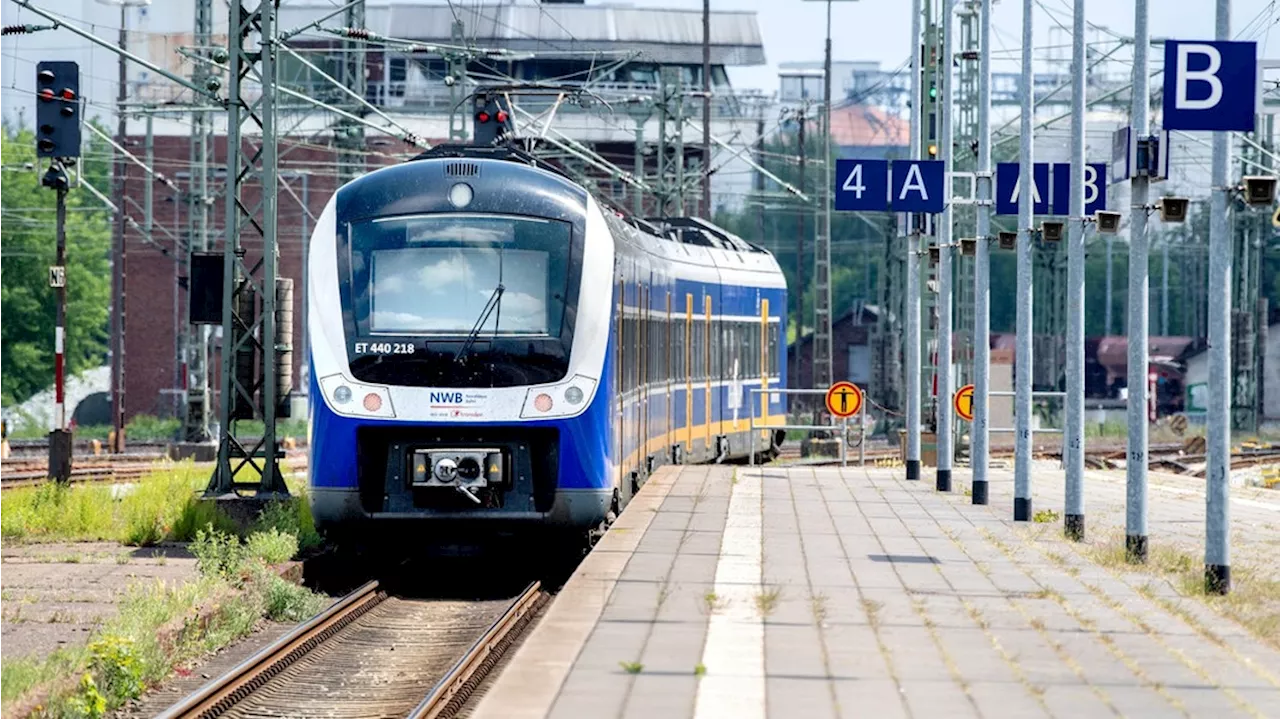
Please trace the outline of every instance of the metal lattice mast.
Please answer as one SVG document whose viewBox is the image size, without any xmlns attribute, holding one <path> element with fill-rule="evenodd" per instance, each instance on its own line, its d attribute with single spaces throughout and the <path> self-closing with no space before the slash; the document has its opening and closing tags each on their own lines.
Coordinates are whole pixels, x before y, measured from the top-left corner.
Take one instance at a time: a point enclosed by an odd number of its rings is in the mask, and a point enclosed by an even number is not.
<svg viewBox="0 0 1280 719">
<path fill-rule="evenodd" d="M 339 152 L 338 157 L 339 179 L 344 182 L 356 178 L 365 171 L 364 153 L 365 143 L 364 125 L 349 119 L 342 119 L 335 130 L 336 143 Z M 366 86 L 365 43 L 353 38 L 344 41 L 342 57 L 342 83 L 360 98 L 366 97 Z M 359 0 L 347 6 L 344 13 L 344 24 L 354 36 L 365 28 L 365 1 Z M 364 107 L 353 99 L 345 109 L 350 113 L 359 116 L 365 115 Z"/>
<path fill-rule="evenodd" d="M 192 111 L 192 127 L 189 146 L 190 168 L 187 197 L 187 251 L 185 255 L 184 274 L 190 279 L 192 266 L 191 253 L 209 251 L 209 193 L 208 178 L 212 136 L 212 123 L 209 113 L 201 108 Z M 208 359 L 209 331 L 207 326 L 190 324 L 189 314 L 180 321 L 182 350 L 187 376 L 186 410 L 184 420 L 183 439 L 188 442 L 204 442 L 210 440 L 209 423 L 210 403 L 208 379 L 209 375 Z M 194 17 L 194 52 L 201 58 L 207 57 L 212 43 L 213 25 L 212 0 L 195 0 Z M 205 62 L 192 62 L 192 83 L 205 88 L 218 81 Z M 191 305 L 190 287 L 188 283 L 187 308 Z M 198 97 L 197 104 L 205 104 Z"/>
<path fill-rule="evenodd" d="M 831 202 L 832 182 L 831 121 L 833 105 L 831 86 L 831 1 L 827 1 L 826 33 L 824 63 L 824 101 L 822 113 L 822 123 L 824 143 L 823 172 L 817 195 L 822 216 L 815 235 L 815 325 L 813 351 L 815 386 L 821 387 L 829 386 L 833 380 L 832 365 L 832 331 L 830 270 L 831 256 Z"/>
<path fill-rule="evenodd" d="M 277 156 L 275 114 L 276 67 L 274 43 L 276 0 L 260 0 L 256 11 L 247 11 L 239 1 L 229 5 L 228 42 L 228 96 L 226 225 L 221 362 L 220 434 L 217 465 L 206 494 L 223 495 L 243 489 L 257 490 L 259 497 L 289 493 L 278 469 L 279 450 L 276 441 L 278 348 L 276 339 L 277 219 Z M 260 438 L 239 427 L 238 420 L 261 418 L 264 427 Z M 252 147 L 251 133 L 244 133 L 246 125 L 262 133 L 257 147 Z M 259 80 L 256 94 L 249 77 L 256 74 Z M 249 251 L 261 252 L 257 261 L 250 260 Z"/>
</svg>

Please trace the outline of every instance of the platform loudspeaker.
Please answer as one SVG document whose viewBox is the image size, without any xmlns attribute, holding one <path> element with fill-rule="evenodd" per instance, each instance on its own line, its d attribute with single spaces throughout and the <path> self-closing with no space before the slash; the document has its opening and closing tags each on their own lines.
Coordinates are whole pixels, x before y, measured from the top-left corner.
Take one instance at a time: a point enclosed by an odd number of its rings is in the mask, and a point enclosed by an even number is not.
<svg viewBox="0 0 1280 719">
<path fill-rule="evenodd" d="M 1041 225 L 1041 229 L 1042 239 L 1047 242 L 1061 242 L 1063 237 L 1064 223 L 1060 221 L 1044 221 Z"/>
<path fill-rule="evenodd" d="M 1277 178 L 1272 176 L 1247 176 L 1243 178 L 1245 202 L 1252 206 L 1266 206 L 1273 203 L 1275 196 Z"/>
<path fill-rule="evenodd" d="M 1005 250 L 1012 250 L 1016 249 L 1017 243 L 1017 232 L 1012 232 L 1002 231 L 998 233 L 998 240 L 1000 249 Z"/>
<path fill-rule="evenodd" d="M 1189 202 L 1188 198 L 1165 197 L 1160 200 L 1159 207 L 1162 222 L 1175 223 L 1182 223 L 1186 221 L 1187 217 Z"/>
<path fill-rule="evenodd" d="M 1118 232 L 1121 220 L 1121 213 L 1113 211 L 1100 210 L 1096 212 L 1095 217 L 1099 233 L 1114 234 Z"/>
</svg>

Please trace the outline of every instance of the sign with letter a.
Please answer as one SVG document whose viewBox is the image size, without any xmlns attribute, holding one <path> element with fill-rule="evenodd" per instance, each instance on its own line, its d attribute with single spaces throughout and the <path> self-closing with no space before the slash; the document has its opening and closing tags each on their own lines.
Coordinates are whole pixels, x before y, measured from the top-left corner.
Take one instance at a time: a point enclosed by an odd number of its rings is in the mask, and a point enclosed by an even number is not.
<svg viewBox="0 0 1280 719">
<path fill-rule="evenodd" d="M 998 163 L 996 177 L 996 215 L 1015 215 L 1019 213 L 1020 181 L 1020 163 Z M 1033 163 L 1032 180 L 1033 214 L 1049 214 L 1049 183 L 1050 169 L 1048 163 Z"/>
<path fill-rule="evenodd" d="M 1256 43 L 1228 41 L 1181 41 L 1167 40 L 1165 46 L 1163 118 L 1165 130 L 1254 131 L 1258 96 Z"/>
<path fill-rule="evenodd" d="M 946 200 L 944 196 L 945 184 L 945 162 L 937 159 L 928 161 L 895 161 L 892 166 L 891 179 L 891 209 L 896 212 L 943 213 Z"/>
</svg>

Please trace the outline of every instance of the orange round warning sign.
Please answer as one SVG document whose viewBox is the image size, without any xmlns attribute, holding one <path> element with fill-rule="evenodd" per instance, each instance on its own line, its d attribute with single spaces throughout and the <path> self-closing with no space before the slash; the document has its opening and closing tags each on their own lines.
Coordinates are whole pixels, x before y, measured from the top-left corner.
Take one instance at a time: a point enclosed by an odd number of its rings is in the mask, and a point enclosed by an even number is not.
<svg viewBox="0 0 1280 719">
<path fill-rule="evenodd" d="M 973 408 L 973 401 L 974 385 L 970 384 L 961 388 L 955 393 L 953 401 L 953 406 L 958 416 L 968 421 L 972 421 L 974 417 Z"/>
<path fill-rule="evenodd" d="M 827 392 L 825 401 L 827 410 L 836 417 L 845 418 L 858 414 L 862 409 L 864 398 L 862 390 L 855 384 L 845 381 L 841 381 L 832 385 Z"/>
</svg>

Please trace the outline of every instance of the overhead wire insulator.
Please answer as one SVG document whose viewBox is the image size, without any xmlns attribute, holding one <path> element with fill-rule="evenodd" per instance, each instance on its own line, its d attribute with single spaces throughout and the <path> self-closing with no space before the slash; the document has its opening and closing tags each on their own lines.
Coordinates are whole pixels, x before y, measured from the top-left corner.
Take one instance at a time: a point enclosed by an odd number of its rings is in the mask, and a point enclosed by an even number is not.
<svg viewBox="0 0 1280 719">
<path fill-rule="evenodd" d="M 345 27 L 338 30 L 338 33 L 346 37 L 357 39 L 367 40 L 371 39 L 373 35 L 369 30 L 362 28 Z"/>
<path fill-rule="evenodd" d="M 22 34 L 29 34 L 40 31 L 56 29 L 56 26 L 52 25 L 17 24 L 4 26 L 0 31 L 0 35 L 4 36 Z"/>
</svg>

